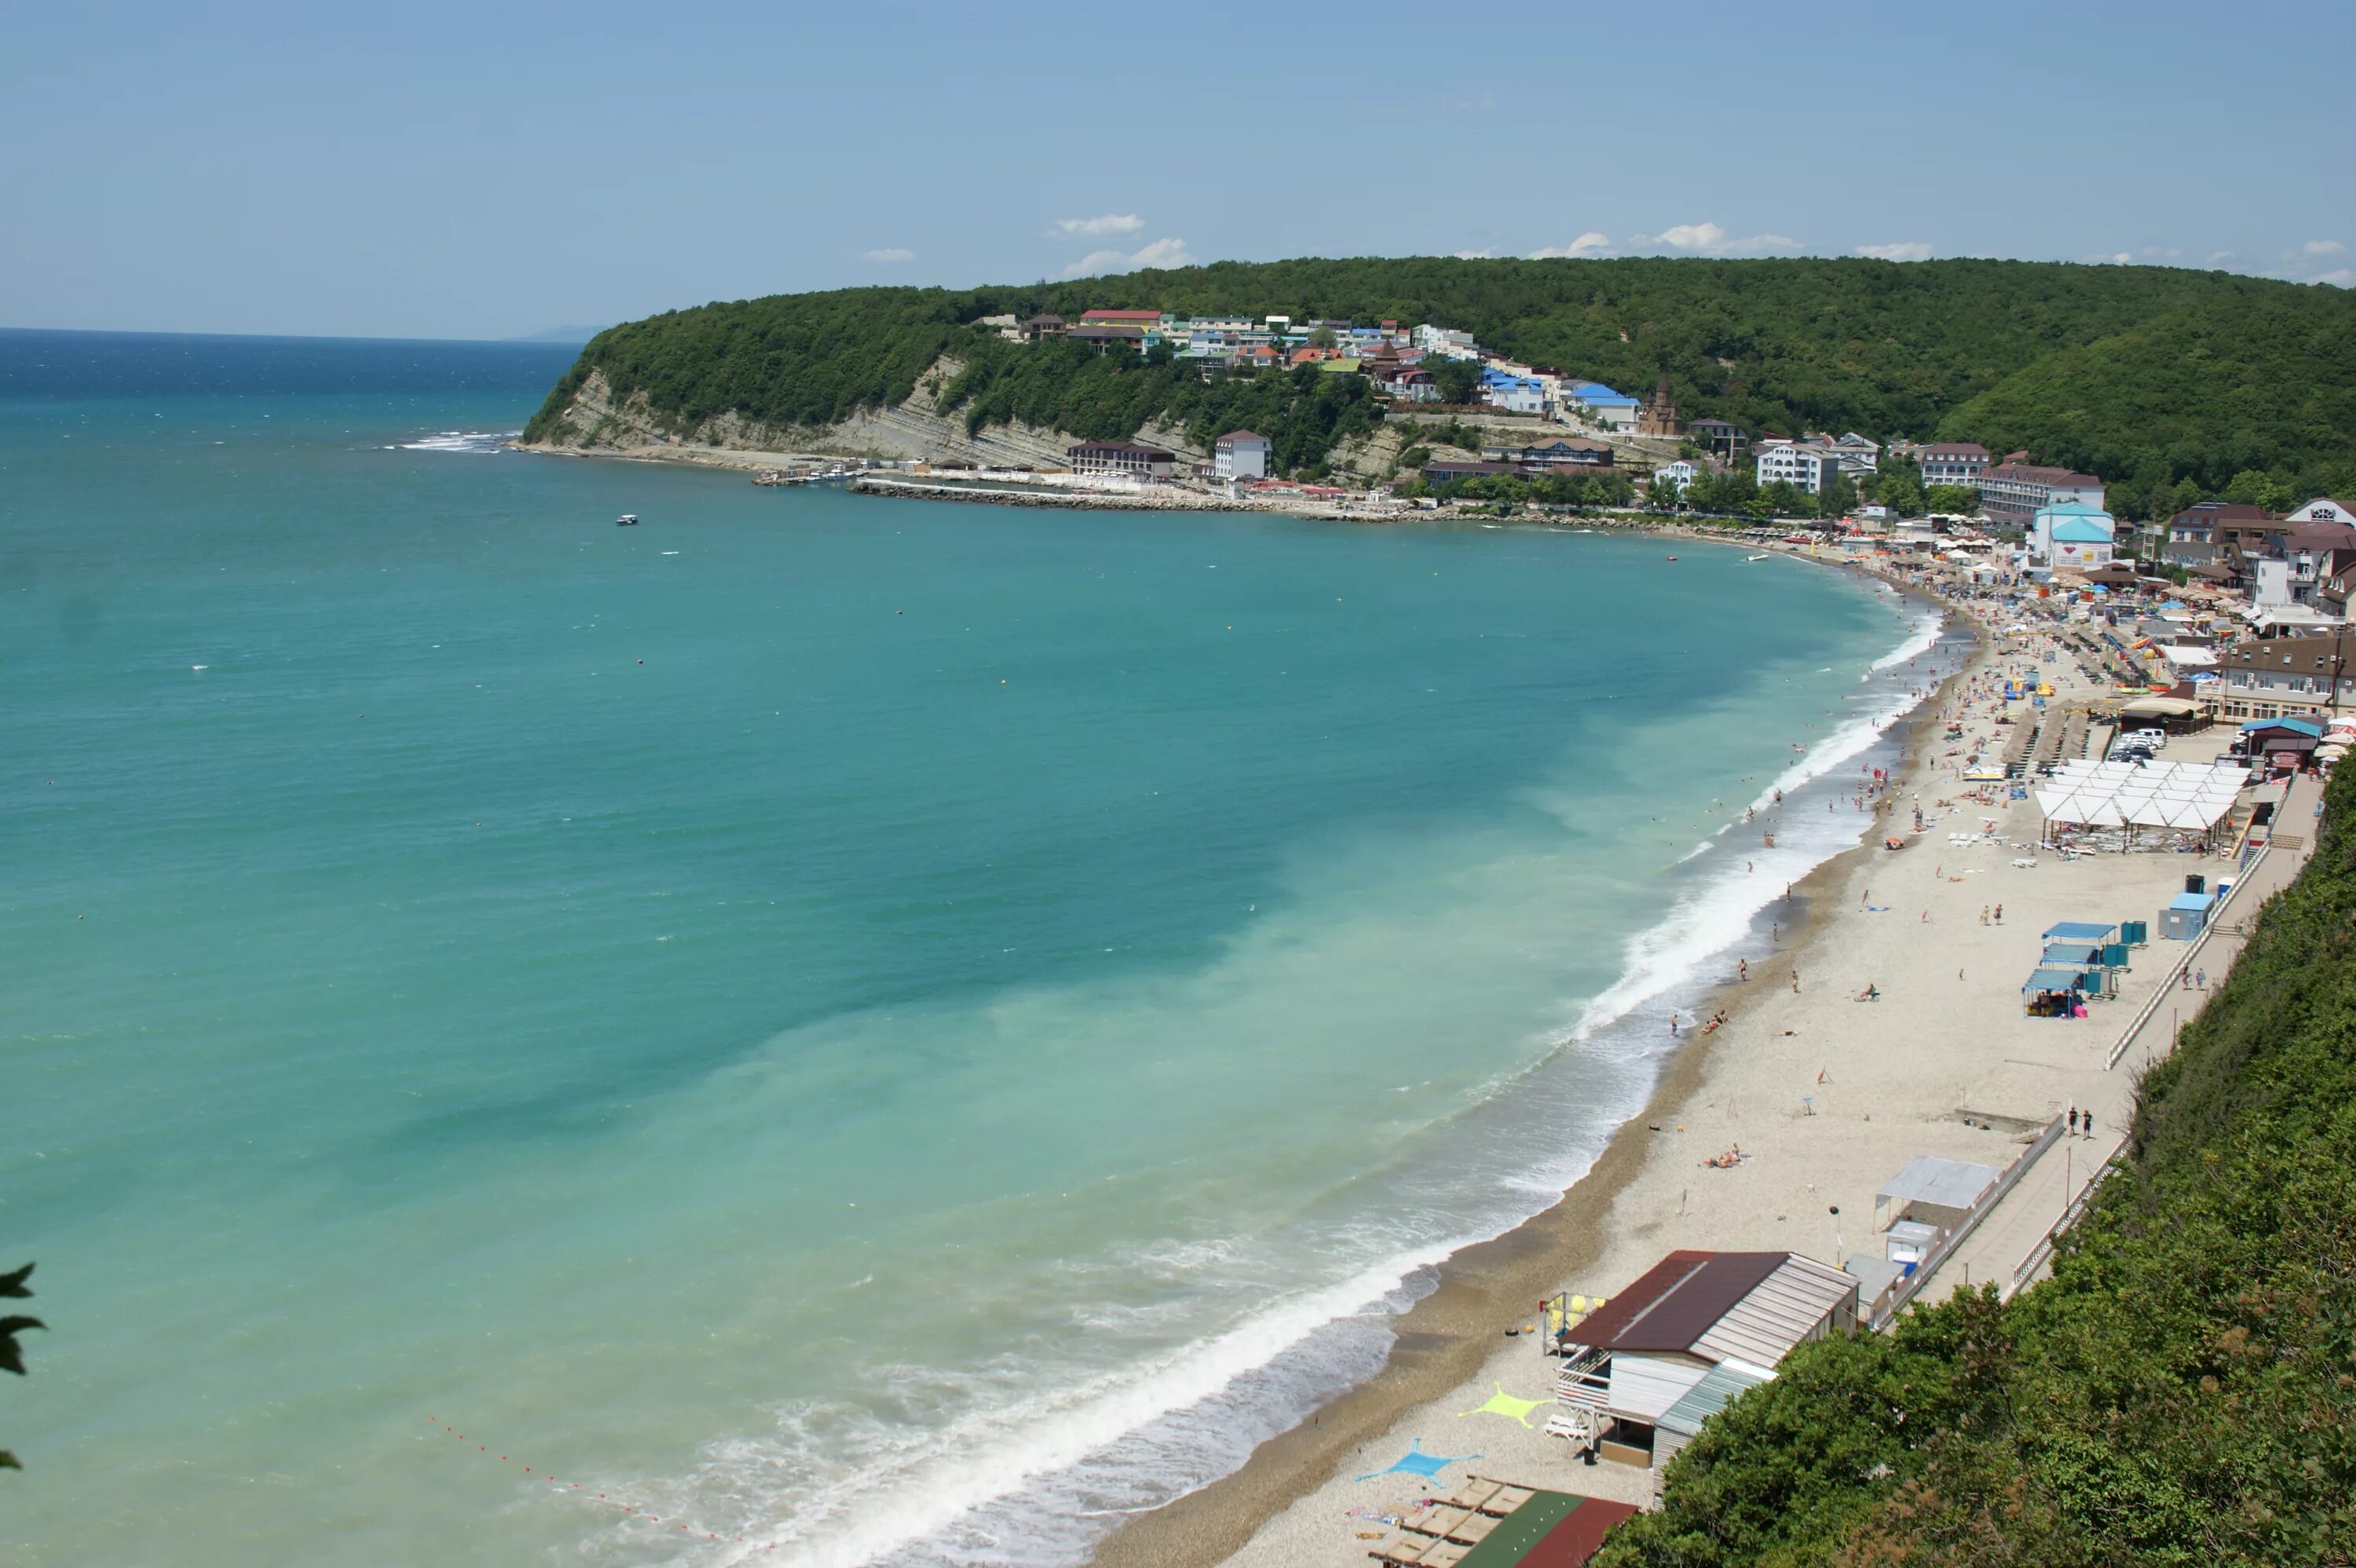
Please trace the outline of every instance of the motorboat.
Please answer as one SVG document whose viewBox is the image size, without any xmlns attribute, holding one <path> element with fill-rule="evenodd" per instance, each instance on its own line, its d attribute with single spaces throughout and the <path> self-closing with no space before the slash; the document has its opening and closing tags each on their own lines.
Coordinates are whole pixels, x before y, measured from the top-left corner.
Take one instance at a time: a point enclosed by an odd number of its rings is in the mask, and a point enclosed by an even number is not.
<svg viewBox="0 0 2356 1568">
<path fill-rule="evenodd" d="M 616 519 L 616 527 L 631 527 L 638 525 L 639 519 L 637 514 L 623 514 Z"/>
</svg>

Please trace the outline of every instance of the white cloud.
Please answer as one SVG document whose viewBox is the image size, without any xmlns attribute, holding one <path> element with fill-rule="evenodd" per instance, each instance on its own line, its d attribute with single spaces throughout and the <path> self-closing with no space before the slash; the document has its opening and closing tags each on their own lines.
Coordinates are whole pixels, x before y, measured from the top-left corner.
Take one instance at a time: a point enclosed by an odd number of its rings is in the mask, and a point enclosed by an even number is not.
<svg viewBox="0 0 2356 1568">
<path fill-rule="evenodd" d="M 896 247 L 887 247 L 862 252 L 862 259 L 873 261 L 887 263 L 905 262 L 915 259 L 915 253 L 907 249 Z"/>
<path fill-rule="evenodd" d="M 1455 259 L 1471 260 L 1494 259 L 1494 253 L 1491 250 L 1460 250 L 1451 253 Z"/>
<path fill-rule="evenodd" d="M 2316 240 L 2306 242 L 2302 249 L 2305 254 L 2311 256 L 2325 256 L 2343 253 L 2347 248 L 2341 241 L 2329 240 Z"/>
<path fill-rule="evenodd" d="M 2208 263 L 2212 266 L 2233 259 L 2236 253 L 2229 250 L 2222 250 L 2211 253 L 2207 258 Z"/>
<path fill-rule="evenodd" d="M 2318 275 L 2312 282 L 2344 288 L 2356 287 L 2356 269 L 2341 268 Z"/>
<path fill-rule="evenodd" d="M 2131 264 L 2135 259 L 2131 252 L 2123 251 L 2110 253 L 2088 253 L 2076 258 L 2079 262 L 2084 264 Z"/>
<path fill-rule="evenodd" d="M 1596 255 L 1609 249 L 1611 243 L 1604 232 L 1590 230 L 1582 233 L 1566 246 L 1542 248 L 1529 253 L 1528 259 L 1585 258 Z"/>
<path fill-rule="evenodd" d="M 1177 268 L 1194 265 L 1194 260 L 1187 251 L 1183 239 L 1166 238 L 1151 241 L 1129 256 L 1128 262 L 1131 267 L 1152 268 Z"/>
<path fill-rule="evenodd" d="M 1730 238 L 1722 227 L 1713 222 L 1675 225 L 1656 235 L 1635 235 L 1633 243 L 1640 247 L 1665 248 L 1695 254 L 1716 256 L 1758 255 L 1772 251 L 1789 251 L 1802 249 L 1798 240 L 1768 232 L 1738 239 Z"/>
<path fill-rule="evenodd" d="M 1145 268 L 1172 268 L 1194 265 L 1195 260 L 1187 251 L 1183 239 L 1166 238 L 1152 240 L 1132 252 L 1108 248 L 1092 251 L 1064 268 L 1063 276 L 1072 278 Z"/>
<path fill-rule="evenodd" d="M 1918 240 L 1857 247 L 1858 255 L 1895 262 L 1922 261 L 1931 259 L 1933 250 L 1930 243 Z"/>
<path fill-rule="evenodd" d="M 1092 218 L 1060 219 L 1051 233 L 1052 237 L 1101 238 L 1133 234 L 1141 231 L 1145 226 L 1142 218 L 1135 214 L 1108 214 Z"/>
</svg>

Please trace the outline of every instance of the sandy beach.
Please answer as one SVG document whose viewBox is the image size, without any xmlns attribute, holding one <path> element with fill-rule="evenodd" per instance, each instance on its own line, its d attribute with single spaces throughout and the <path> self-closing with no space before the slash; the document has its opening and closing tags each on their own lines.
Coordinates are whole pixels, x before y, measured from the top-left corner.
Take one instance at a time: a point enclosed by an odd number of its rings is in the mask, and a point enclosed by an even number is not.
<svg viewBox="0 0 2356 1568">
<path fill-rule="evenodd" d="M 2128 1072 L 2104 1067 L 2117 1031 L 2165 977 L 2174 944 L 2142 949 L 2116 999 L 2080 1021 L 2026 1018 L 2018 988 L 2039 957 L 2041 931 L 2063 920 L 2152 920 L 2189 870 L 2214 869 L 2216 860 L 2167 853 L 2094 855 L 2069 861 L 2035 849 L 2040 825 L 2034 802 L 1961 780 L 1965 760 L 1981 748 L 2000 757 L 2007 733 L 1990 680 L 2028 667 L 2051 643 L 1985 632 L 1978 653 L 1914 714 L 1906 761 L 1865 844 L 1829 861 L 1794 890 L 1774 956 L 1727 976 L 1715 1001 L 1728 1021 L 1708 1035 L 1685 1029 L 1645 1113 L 1626 1125 L 1562 1202 L 1510 1233 L 1451 1258 L 1439 1288 L 1405 1315 L 1385 1371 L 1258 1450 L 1237 1473 L 1129 1524 L 1098 1552 L 1101 1565 L 1235 1563 L 1244 1568 L 1365 1563 L 1394 1516 L 1427 1491 L 1413 1477 L 1354 1479 L 1386 1467 L 1419 1440 L 1428 1454 L 1482 1456 L 1442 1477 L 1481 1476 L 1642 1504 L 1655 1497 L 1657 1473 L 1609 1463 L 1582 1467 L 1569 1443 L 1544 1435 L 1545 1406 L 1522 1422 L 1477 1409 L 1495 1392 L 1551 1403 L 1557 1365 L 1534 1338 L 1505 1337 L 1555 1290 L 1609 1297 L 1674 1248 L 1795 1251 L 1827 1262 L 1882 1250 L 1874 1224 L 1875 1190 L 1917 1154 L 2003 1166 L 2065 1107 L 2119 1104 Z M 2097 695 L 2066 656 L 2037 667 L 2062 701 Z M 2204 761 L 2223 743 L 2216 731 L 2171 742 L 2169 756 Z M 1925 830 L 1893 853 L 1880 840 L 1909 828 L 1919 806 Z M 1705 1163 L 1739 1149 L 1730 1168 Z"/>
</svg>

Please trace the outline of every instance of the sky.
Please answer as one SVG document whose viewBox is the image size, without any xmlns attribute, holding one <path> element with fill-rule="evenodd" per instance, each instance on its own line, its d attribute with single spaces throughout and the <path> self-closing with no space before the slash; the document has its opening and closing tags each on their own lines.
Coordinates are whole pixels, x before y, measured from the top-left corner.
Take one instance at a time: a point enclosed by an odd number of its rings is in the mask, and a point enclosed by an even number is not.
<svg viewBox="0 0 2356 1568">
<path fill-rule="evenodd" d="M 1565 5 L 1482 9 L 1372 1 L 1131 8 L 1075 4 L 796 4 L 306 6 L 220 3 L 16 7 L 0 77 L 0 326 L 491 338 L 613 322 L 712 300 L 878 283 L 969 286 L 1215 260 L 1321 255 L 1969 255 L 2214 267 L 2341 287 L 2356 285 L 2356 4 L 1983 4 L 1972 7 Z"/>
</svg>

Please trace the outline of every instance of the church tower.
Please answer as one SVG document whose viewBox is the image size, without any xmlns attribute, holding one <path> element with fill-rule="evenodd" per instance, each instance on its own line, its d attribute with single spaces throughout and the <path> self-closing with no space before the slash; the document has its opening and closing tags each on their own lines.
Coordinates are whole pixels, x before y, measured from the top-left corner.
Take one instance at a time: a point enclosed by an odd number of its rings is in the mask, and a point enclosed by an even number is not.
<svg viewBox="0 0 2356 1568">
<path fill-rule="evenodd" d="M 1684 428 L 1671 388 L 1668 374 L 1664 370 L 1652 395 L 1640 405 L 1636 432 L 1640 435 L 1676 436 L 1683 433 Z"/>
</svg>

